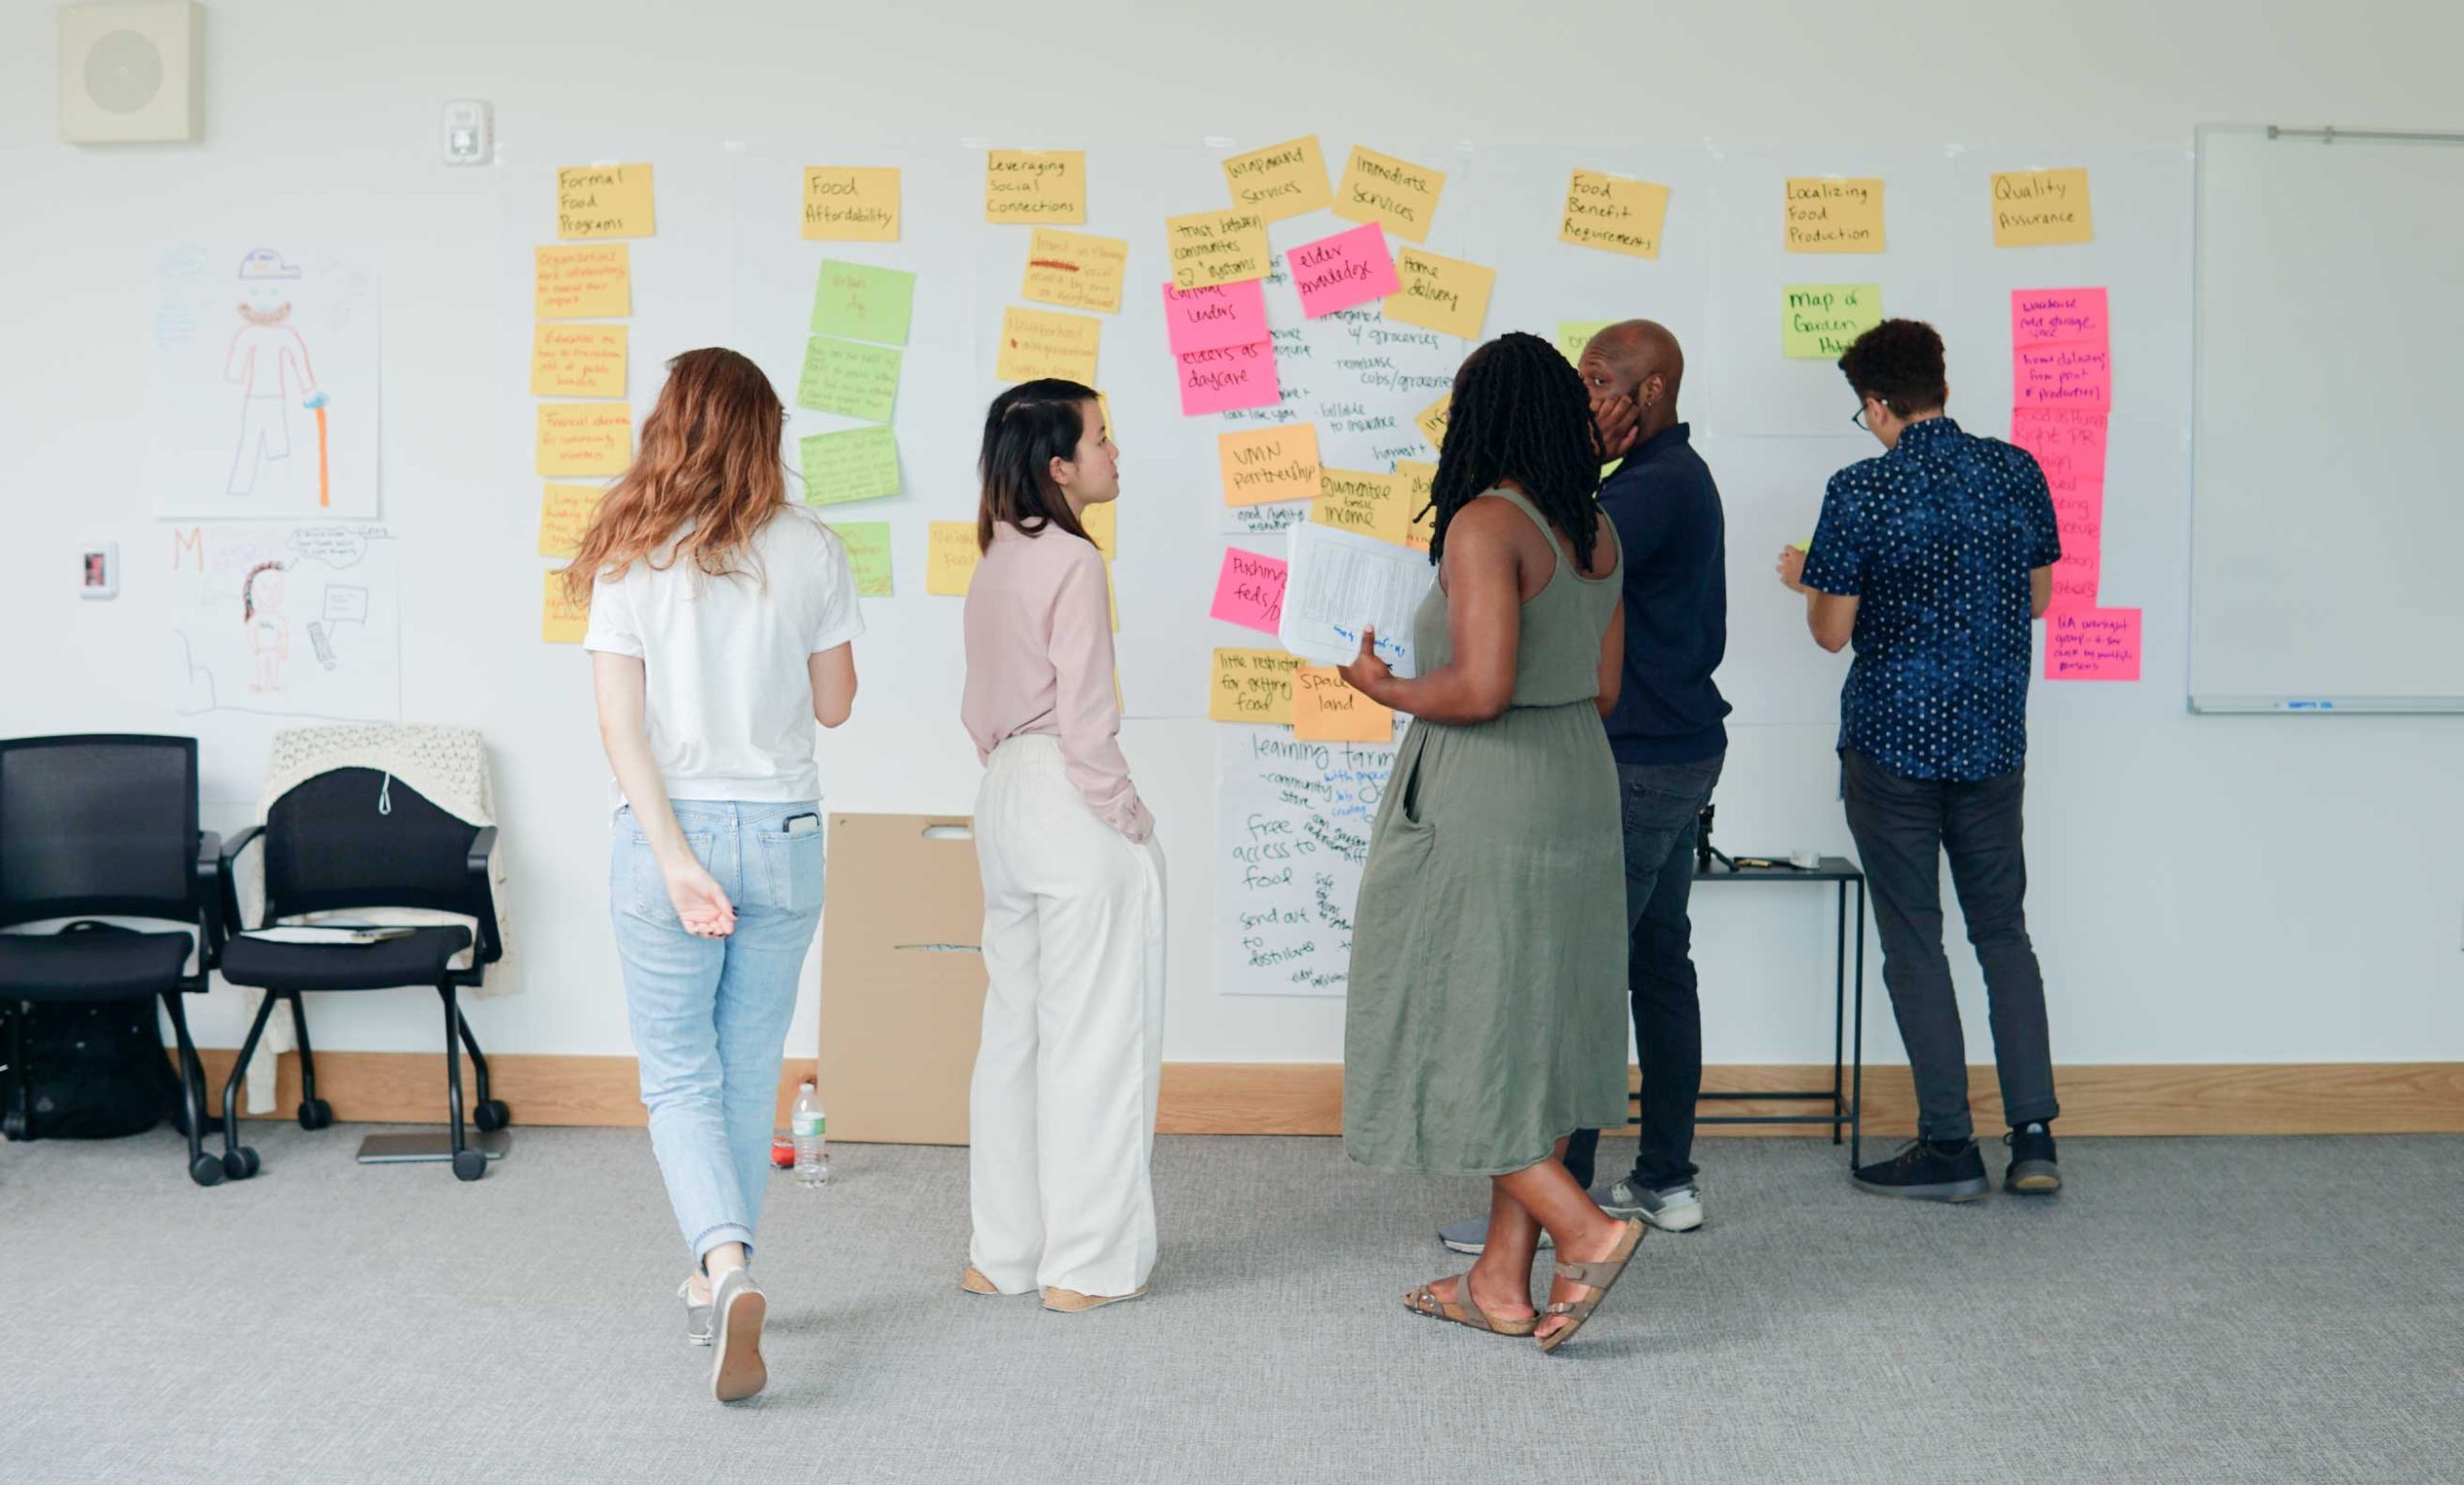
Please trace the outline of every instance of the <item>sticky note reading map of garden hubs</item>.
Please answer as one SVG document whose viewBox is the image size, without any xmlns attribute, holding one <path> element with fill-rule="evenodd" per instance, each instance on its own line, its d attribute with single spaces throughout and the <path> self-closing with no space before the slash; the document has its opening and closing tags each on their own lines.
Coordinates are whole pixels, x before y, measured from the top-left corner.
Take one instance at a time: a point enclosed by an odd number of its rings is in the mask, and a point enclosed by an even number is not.
<svg viewBox="0 0 2464 1485">
<path fill-rule="evenodd" d="M 1079 223 L 1085 220 L 1087 193 L 1084 151 L 991 150 L 987 155 L 986 221 L 1040 224 Z"/>
<path fill-rule="evenodd" d="M 1396 268 L 1399 282 L 1397 292 L 1382 302 L 1384 318 L 1468 339 L 1478 339 L 1496 272 L 1491 269 L 1410 247 L 1397 253 Z"/>
<path fill-rule="evenodd" d="M 977 528 L 973 522 L 936 522 L 930 523 L 928 534 L 927 593 L 937 596 L 964 596 L 970 584 L 972 574 L 981 558 Z"/>
<path fill-rule="evenodd" d="M 911 325 L 914 274 L 903 270 L 825 259 L 817 275 L 811 326 L 812 333 L 900 346 L 907 344 Z"/>
<path fill-rule="evenodd" d="M 1303 665 L 1295 672 L 1293 727 L 1297 741 L 1388 743 L 1393 739 L 1394 712 L 1348 686 L 1338 668 Z"/>
<path fill-rule="evenodd" d="M 629 248 L 623 243 L 599 245 L 534 247 L 534 311 L 537 319 L 619 318 L 629 315 Z"/>
<path fill-rule="evenodd" d="M 1002 381 L 1016 382 L 1044 377 L 1059 377 L 1090 386 L 1095 384 L 1102 321 L 1088 316 L 1008 307 L 1004 314 L 995 375 Z"/>
<path fill-rule="evenodd" d="M 834 522 L 830 525 L 845 546 L 860 598 L 886 598 L 894 596 L 891 565 L 890 524 L 886 522 Z"/>
<path fill-rule="evenodd" d="M 895 347 L 818 336 L 809 338 L 796 398 L 799 406 L 877 422 L 887 422 L 892 419 L 904 352 Z"/>
<path fill-rule="evenodd" d="M 2048 245 L 2090 243 L 2093 238 L 2087 169 L 2082 168 L 2001 172 L 1991 176 L 1990 191 L 1996 246 Z"/>
<path fill-rule="evenodd" d="M 1666 186 L 1576 168 L 1572 174 L 1561 220 L 1561 242 L 1617 252 L 1656 260 L 1669 193 Z"/>
<path fill-rule="evenodd" d="M 1235 209 L 1167 218 L 1165 225 L 1174 286 L 1183 290 L 1265 278 L 1269 272 L 1271 251 L 1267 233 L 1267 218 L 1262 214 Z"/>
<path fill-rule="evenodd" d="M 653 166 L 647 164 L 628 165 L 577 166 L 559 169 L 556 189 L 558 234 L 561 239 L 650 237 L 654 231 Z"/>
<path fill-rule="evenodd" d="M 1280 220 L 1329 205 L 1328 177 L 1317 137 L 1310 136 L 1224 160 L 1223 168 L 1234 207 L 1261 213 L 1270 221 Z"/>
<path fill-rule="evenodd" d="M 802 237 L 807 240 L 897 242 L 900 232 L 900 171 L 894 167 L 806 166 L 802 207 Z"/>
<path fill-rule="evenodd" d="M 586 635 L 588 621 L 588 601 L 577 602 L 567 599 L 561 572 L 544 573 L 542 638 L 547 643 L 579 644 Z"/>
<path fill-rule="evenodd" d="M 1021 297 L 1071 309 L 1089 309 L 1117 314 L 1121 303 L 1129 246 L 1126 240 L 1070 232 L 1053 228 L 1039 228 L 1031 237 Z"/>
<path fill-rule="evenodd" d="M 1379 221 L 1394 235 L 1414 243 L 1424 243 L 1446 180 L 1445 173 L 1357 146 L 1353 147 L 1331 207 L 1336 215 L 1360 222 Z"/>
<path fill-rule="evenodd" d="M 546 557 L 569 557 L 574 555 L 605 492 L 600 486 L 547 482 L 543 487 L 543 499 L 537 540 L 537 554 Z"/>
<path fill-rule="evenodd" d="M 631 461 L 631 423 L 629 407 L 623 403 L 539 403 L 536 408 L 536 473 L 547 476 L 621 474 Z"/>
<path fill-rule="evenodd" d="M 1783 345 L 1784 357 L 1836 360 L 1861 334 L 1882 321 L 1881 287 L 1870 284 L 1784 285 Z"/>
<path fill-rule="evenodd" d="M 1219 452 L 1225 504 L 1236 506 L 1317 499 L 1322 490 L 1316 424 L 1306 422 L 1219 434 Z"/>
<path fill-rule="evenodd" d="M 804 437 L 799 443 L 807 505 L 835 504 L 896 496 L 900 490 L 898 452 L 894 432 L 887 427 L 868 427 Z"/>
<path fill-rule="evenodd" d="M 1234 649 L 1219 649 L 1214 652 L 1210 686 L 1209 717 L 1216 721 L 1288 726 L 1293 720 L 1294 676 L 1302 663 L 1299 657 L 1280 651 Z"/>
<path fill-rule="evenodd" d="M 1784 247 L 1789 252 L 1879 253 L 1885 250 L 1884 182 L 1877 178 L 1809 177 L 1787 179 L 1784 186 Z"/>
</svg>

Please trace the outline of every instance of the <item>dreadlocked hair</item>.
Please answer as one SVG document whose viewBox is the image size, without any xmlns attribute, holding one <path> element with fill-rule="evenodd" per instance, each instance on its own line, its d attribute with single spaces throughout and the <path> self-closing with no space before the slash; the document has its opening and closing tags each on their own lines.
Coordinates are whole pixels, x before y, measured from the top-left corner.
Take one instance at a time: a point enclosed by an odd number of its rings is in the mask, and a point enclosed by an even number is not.
<svg viewBox="0 0 2464 1485">
<path fill-rule="evenodd" d="M 1570 541 L 1578 571 L 1590 571 L 1598 535 L 1597 495 L 1603 453 L 1586 391 L 1574 366 L 1549 342 L 1525 332 L 1509 332 L 1475 350 L 1456 374 L 1428 510 L 1434 511 L 1431 562 L 1442 560 L 1450 519 L 1476 498 L 1511 478 L 1542 516 Z"/>
</svg>

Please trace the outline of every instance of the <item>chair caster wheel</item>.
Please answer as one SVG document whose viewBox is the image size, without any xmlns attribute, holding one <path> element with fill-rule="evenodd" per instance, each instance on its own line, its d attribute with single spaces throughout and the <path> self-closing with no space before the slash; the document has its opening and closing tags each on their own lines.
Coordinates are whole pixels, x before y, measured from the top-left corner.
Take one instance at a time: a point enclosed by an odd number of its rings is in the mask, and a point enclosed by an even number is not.
<svg viewBox="0 0 2464 1485">
<path fill-rule="evenodd" d="M 11 1142 L 25 1141 L 29 1137 L 29 1119 L 25 1111 L 13 1109 L 0 1117 L 0 1137 Z"/>
<path fill-rule="evenodd" d="M 225 1153 L 220 1162 L 227 1178 L 234 1181 L 245 1180 L 254 1176 L 261 1169 L 259 1155 L 252 1147 L 242 1146 Z"/>
<path fill-rule="evenodd" d="M 330 1126 L 333 1121 L 333 1115 L 329 1103 L 321 1099 L 307 1099 L 297 1107 L 297 1120 L 302 1128 L 308 1130 L 320 1130 Z"/>
<path fill-rule="evenodd" d="M 481 1132 L 493 1132 L 506 1128 L 510 1123 L 510 1114 L 507 1105 L 501 1100 L 488 1099 L 478 1103 L 474 1112 L 475 1125 Z"/>
<path fill-rule="evenodd" d="M 222 1159 L 210 1154 L 199 1154 L 190 1166 L 190 1173 L 193 1182 L 202 1187 L 213 1187 L 222 1183 L 226 1174 Z"/>
<path fill-rule="evenodd" d="M 460 1180 L 467 1182 L 477 1181 L 485 1175 L 488 1162 L 486 1156 L 478 1150 L 467 1148 L 453 1155 L 451 1164 L 454 1175 Z"/>
</svg>

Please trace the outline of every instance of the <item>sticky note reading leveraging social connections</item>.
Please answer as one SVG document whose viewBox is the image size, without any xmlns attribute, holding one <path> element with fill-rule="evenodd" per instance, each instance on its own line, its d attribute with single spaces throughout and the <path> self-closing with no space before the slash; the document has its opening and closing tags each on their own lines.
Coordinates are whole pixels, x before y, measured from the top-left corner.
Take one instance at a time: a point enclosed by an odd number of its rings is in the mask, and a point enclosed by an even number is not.
<svg viewBox="0 0 2464 1485">
<path fill-rule="evenodd" d="M 1836 360 L 1865 331 L 1879 324 L 1883 317 L 1881 286 L 1872 284 L 1792 284 L 1784 286 L 1783 351 L 1785 358 Z"/>
<path fill-rule="evenodd" d="M 1182 291 L 1168 284 L 1162 288 L 1168 347 L 1175 357 L 1197 351 L 1270 341 L 1262 283 L 1244 281 Z"/>
<path fill-rule="evenodd" d="M 927 590 L 930 595 L 964 597 L 970 584 L 972 574 L 982 557 L 975 523 L 937 521 L 928 525 Z"/>
<path fill-rule="evenodd" d="M 1408 521 L 1405 545 L 1417 550 L 1428 550 L 1433 542 L 1435 514 L 1432 502 L 1433 485 L 1438 467 L 1435 463 L 1413 460 L 1397 460 L 1395 471 Z"/>
<path fill-rule="evenodd" d="M 893 430 L 883 425 L 807 436 L 799 441 L 806 504 L 818 506 L 880 499 L 897 495 L 901 487 L 897 447 Z"/>
<path fill-rule="evenodd" d="M 631 415 L 626 403 L 539 403 L 536 408 L 536 474 L 552 476 L 621 474 L 631 459 Z"/>
<path fill-rule="evenodd" d="M 1185 417 L 1276 404 L 1281 398 L 1280 385 L 1270 342 L 1198 350 L 1177 358 L 1182 409 Z"/>
<path fill-rule="evenodd" d="M 1312 135 L 1224 160 L 1223 168 L 1232 203 L 1236 209 L 1258 212 L 1272 222 L 1326 207 L 1331 199 L 1326 170 L 1317 137 Z"/>
<path fill-rule="evenodd" d="M 2139 681 L 2142 648 L 2142 609 L 2133 608 L 2091 608 L 2048 612 L 2045 621 L 2045 678 L 2049 680 L 2086 680 Z"/>
<path fill-rule="evenodd" d="M 899 269 L 824 259 L 817 275 L 810 330 L 815 334 L 898 346 L 907 345 L 911 326 L 914 274 Z"/>
<path fill-rule="evenodd" d="M 620 324 L 547 321 L 535 323 L 529 389 L 535 397 L 623 398 L 627 392 L 628 326 Z"/>
<path fill-rule="evenodd" d="M 1394 712 L 1348 686 L 1338 668 L 1303 665 L 1294 673 L 1293 725 L 1296 740 L 1319 742 L 1391 742 L 1394 730 Z"/>
<path fill-rule="evenodd" d="M 1262 214 L 1235 209 L 1167 218 L 1165 227 L 1174 287 L 1184 290 L 1266 277 L 1270 271 L 1271 252 L 1267 232 L 1267 218 Z"/>
<path fill-rule="evenodd" d="M 1012 307 L 1005 308 L 995 375 L 1002 381 L 1014 382 L 1056 376 L 1092 387 L 1096 380 L 1102 320 L 1089 316 Z"/>
<path fill-rule="evenodd" d="M 587 598 L 578 602 L 567 598 L 561 572 L 544 573 L 542 636 L 544 642 L 558 644 L 578 644 L 586 637 L 589 607 Z"/>
<path fill-rule="evenodd" d="M 1383 301 L 1382 312 L 1385 318 L 1470 340 L 1478 339 L 1496 274 L 1492 269 L 1410 247 L 1398 252 L 1395 265 L 1399 283 L 1396 293 Z"/>
<path fill-rule="evenodd" d="M 1351 220 L 1382 223 L 1391 234 L 1413 243 L 1424 243 L 1447 177 L 1442 172 L 1355 145 L 1331 203 L 1334 214 Z"/>
<path fill-rule="evenodd" d="M 1209 614 L 1212 618 L 1273 634 L 1278 631 L 1289 568 L 1284 559 L 1235 548 L 1226 550 Z"/>
<path fill-rule="evenodd" d="M 2081 168 L 1998 172 L 1991 177 L 1990 192 L 1996 246 L 2049 245 L 2091 243 L 2093 237 L 2087 169 Z"/>
<path fill-rule="evenodd" d="M 572 557 L 605 494 L 603 486 L 550 482 L 543 485 L 543 499 L 537 539 L 537 554 L 544 557 Z"/>
<path fill-rule="evenodd" d="M 898 168 L 815 166 L 805 168 L 802 203 L 802 235 L 805 240 L 875 242 L 895 242 L 900 236 L 901 180 Z"/>
<path fill-rule="evenodd" d="M 886 598 L 894 596 L 891 563 L 890 524 L 883 521 L 834 523 L 830 525 L 845 546 L 859 595 L 864 598 Z"/>
<path fill-rule="evenodd" d="M 1789 178 L 1784 183 L 1784 248 L 1791 252 L 1879 253 L 1885 250 L 1884 182 L 1878 178 L 1824 177 Z"/>
<path fill-rule="evenodd" d="M 1656 260 L 1670 192 L 1666 186 L 1577 168 L 1572 173 L 1561 220 L 1560 242 Z"/>
<path fill-rule="evenodd" d="M 1031 237 L 1021 296 L 1030 300 L 1073 309 L 1118 313 L 1122 300 L 1129 247 L 1126 240 L 1065 231 L 1055 228 L 1038 228 Z"/>
<path fill-rule="evenodd" d="M 1087 192 L 1085 151 L 993 150 L 987 153 L 986 221 L 995 223 L 1073 224 L 1085 221 Z"/>
<path fill-rule="evenodd" d="M 1295 247 L 1286 256 L 1305 318 L 1318 318 L 1395 294 L 1399 286 L 1397 271 L 1386 244 L 1382 223 L 1373 222 Z"/>
<path fill-rule="evenodd" d="M 1212 721 L 1289 726 L 1293 717 L 1294 676 L 1302 663 L 1299 657 L 1280 651 L 1243 649 L 1219 649 L 1213 652 L 1209 710 Z"/>
<path fill-rule="evenodd" d="M 1322 485 L 1316 425 L 1309 422 L 1219 434 L 1218 442 L 1224 502 L 1228 507 L 1316 499 Z"/>
<path fill-rule="evenodd" d="M 625 243 L 599 245 L 534 247 L 534 311 L 536 319 L 620 318 L 629 315 L 629 248 Z"/>
<path fill-rule="evenodd" d="M 558 233 L 560 239 L 624 238 L 652 236 L 654 231 L 653 166 L 647 164 L 578 166 L 559 169 L 556 187 Z"/>
<path fill-rule="evenodd" d="M 876 422 L 889 422 L 893 417 L 904 351 L 896 347 L 820 336 L 809 337 L 796 396 L 798 406 Z"/>
<path fill-rule="evenodd" d="M 1410 525 L 1398 474 L 1369 472 L 1326 469 L 1322 471 L 1321 493 L 1311 506 L 1309 521 L 1399 545 L 1406 545 Z"/>
</svg>

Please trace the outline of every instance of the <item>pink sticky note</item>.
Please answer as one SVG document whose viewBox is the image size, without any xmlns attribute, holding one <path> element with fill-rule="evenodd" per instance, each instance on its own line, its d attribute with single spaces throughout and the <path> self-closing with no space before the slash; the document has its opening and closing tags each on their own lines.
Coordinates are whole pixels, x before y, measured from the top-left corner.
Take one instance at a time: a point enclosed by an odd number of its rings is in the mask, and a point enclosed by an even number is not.
<svg viewBox="0 0 2464 1485">
<path fill-rule="evenodd" d="M 2046 618 L 2045 678 L 2049 680 L 2093 680 L 2137 681 L 2140 678 L 2142 644 L 2142 610 L 2137 608 L 2093 608 L 2049 613 Z"/>
<path fill-rule="evenodd" d="M 2084 341 L 2099 345 L 2110 345 L 2106 289 L 2100 288 L 2015 290 L 2011 293 L 2014 351 L 2056 343 Z"/>
<path fill-rule="evenodd" d="M 2091 488 L 2101 490 L 2104 478 L 2107 445 L 2107 414 L 2101 410 L 2018 408 L 2013 413 L 2011 442 L 2035 456 L 2055 496 Z"/>
<path fill-rule="evenodd" d="M 1288 573 L 1286 560 L 1232 548 L 1224 555 L 1210 617 L 1270 633 L 1277 632 Z"/>
<path fill-rule="evenodd" d="M 1291 249 L 1286 256 L 1305 318 L 1318 318 L 1396 293 L 1400 285 L 1379 223 L 1372 222 Z"/>
<path fill-rule="evenodd" d="M 2111 405 L 2111 354 L 2105 346 L 2088 342 L 2069 342 L 2014 350 L 2014 409 L 2061 408 L 2107 409 Z"/>
<path fill-rule="evenodd" d="M 1268 341 L 1270 335 L 1266 320 L 1263 280 L 1245 280 L 1181 291 L 1168 284 L 1163 289 L 1169 349 L 1177 357 L 1198 351 Z"/>
<path fill-rule="evenodd" d="M 1178 371 L 1182 407 L 1185 417 L 1275 404 L 1280 398 L 1279 382 L 1270 342 L 1263 339 L 1255 343 L 1200 350 L 1178 357 Z"/>
<path fill-rule="evenodd" d="M 2098 605 L 2100 583 L 2100 550 L 2092 547 L 2075 554 L 2066 546 L 2065 554 L 2051 572 L 2051 593 L 2047 613 L 2094 609 Z"/>
</svg>

